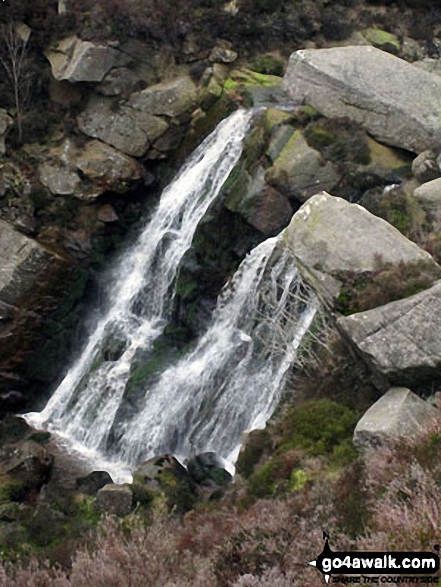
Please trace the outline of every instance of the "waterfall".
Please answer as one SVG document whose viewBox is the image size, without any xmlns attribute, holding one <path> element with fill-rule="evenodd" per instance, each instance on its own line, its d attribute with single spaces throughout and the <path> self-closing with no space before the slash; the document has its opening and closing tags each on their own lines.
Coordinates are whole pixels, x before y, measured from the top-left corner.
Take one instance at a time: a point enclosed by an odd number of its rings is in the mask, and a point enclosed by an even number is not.
<svg viewBox="0 0 441 587">
<path fill-rule="evenodd" d="M 108 303 L 81 353 L 41 413 L 27 414 L 26 418 L 34 427 L 45 428 L 67 439 L 72 447 L 93 460 L 96 466 L 99 462 L 120 480 L 142 460 L 165 453 L 172 453 L 183 459 L 201 452 L 212 451 L 233 462 L 244 431 L 264 426 L 279 401 L 289 369 L 295 360 L 299 345 L 314 319 L 318 303 L 313 293 L 302 284 L 290 251 L 284 244 L 283 233 L 260 244 L 245 259 L 220 296 L 210 324 L 206 331 L 186 354 L 152 380 L 145 381 L 137 411 L 125 416 L 122 422 L 116 419 L 135 363 L 151 349 L 169 321 L 172 312 L 175 282 L 183 256 L 189 250 L 198 225 L 217 196 L 242 152 L 242 141 L 250 124 L 252 113 L 240 110 L 222 122 L 191 156 L 177 177 L 163 193 L 156 211 L 136 242 L 121 259 L 108 292 Z"/>
<path fill-rule="evenodd" d="M 291 253 L 283 244 L 283 234 L 258 245 L 242 263 L 220 297 L 210 326 L 191 353 L 166 370 L 155 385 L 146 390 L 144 406 L 114 449 L 116 458 L 133 467 L 142 460 L 159 454 L 173 453 L 182 459 L 206 451 L 213 451 L 228 461 L 233 461 L 244 431 L 264 426 L 279 401 L 287 373 L 294 361 L 300 342 L 311 324 L 318 306 L 316 296 L 302 284 Z"/>
<path fill-rule="evenodd" d="M 169 320 L 174 294 L 174 282 L 183 256 L 190 247 L 198 224 L 216 198 L 242 152 L 242 142 L 252 116 L 252 111 L 239 110 L 220 123 L 216 129 L 191 156 L 175 179 L 163 192 L 157 210 L 133 247 L 122 258 L 115 273 L 113 286 L 109 290 L 107 307 L 79 357 L 70 369 L 42 412 L 27 414 L 27 421 L 36 427 L 43 427 L 69 438 L 90 450 L 100 450 L 104 448 L 129 377 L 132 360 L 139 351 L 148 350 L 161 333 Z"/>
</svg>

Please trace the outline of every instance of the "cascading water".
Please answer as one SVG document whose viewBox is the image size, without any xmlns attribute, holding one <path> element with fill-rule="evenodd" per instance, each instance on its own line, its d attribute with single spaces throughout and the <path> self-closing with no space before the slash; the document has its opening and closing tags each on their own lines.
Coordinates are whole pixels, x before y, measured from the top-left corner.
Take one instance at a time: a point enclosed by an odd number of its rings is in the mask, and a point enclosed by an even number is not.
<svg viewBox="0 0 441 587">
<path fill-rule="evenodd" d="M 271 415 L 280 397 L 286 375 L 295 359 L 299 344 L 310 326 L 319 305 L 315 295 L 303 286 L 289 250 L 283 246 L 283 234 L 258 245 L 243 262 L 221 296 L 214 314 L 212 324 L 192 352 L 162 374 L 158 383 L 146 391 L 144 407 L 128 428 L 115 449 L 115 456 L 132 466 L 147 458 L 158 454 L 171 453 L 183 458 L 206 451 L 213 451 L 228 461 L 234 460 L 243 432 L 263 426 Z"/>
<path fill-rule="evenodd" d="M 88 449 L 99 450 L 104 447 L 127 382 L 130 376 L 131 362 L 137 352 L 148 349 L 162 332 L 168 321 L 174 293 L 173 286 L 182 258 L 191 245 L 198 224 L 219 193 L 221 188 L 242 153 L 242 142 L 252 116 L 252 111 L 239 110 L 220 123 L 217 128 L 192 155 L 177 177 L 163 193 L 157 210 L 132 249 L 127 252 L 119 265 L 115 283 L 110 291 L 108 308 L 96 326 L 79 358 L 69 371 L 42 412 L 27 415 L 28 422 L 37 427 L 46 427 L 76 441 Z"/>
<path fill-rule="evenodd" d="M 132 249 L 127 252 L 119 265 L 114 284 L 109 291 L 109 304 L 82 352 L 42 412 L 27 415 L 28 421 L 35 426 L 49 429 L 68 439 L 71 444 L 97 463 L 105 451 L 105 466 L 118 479 L 144 459 L 164 453 L 172 453 L 182 458 L 205 451 L 214 451 L 224 458 L 233 460 L 244 431 L 263 426 L 272 413 L 279 399 L 289 368 L 294 362 L 299 344 L 313 321 L 318 304 L 314 295 L 302 285 L 291 254 L 284 244 L 282 235 L 265 241 L 250 253 L 220 297 L 210 327 L 187 355 L 168 368 L 153 382 L 146 381 L 141 403 L 135 416 L 129 414 L 115 427 L 115 420 L 135 363 L 149 351 L 166 326 L 172 312 L 175 281 L 183 255 L 190 247 L 197 227 L 241 155 L 242 143 L 253 113 L 242 110 L 235 113 L 221 123 L 193 154 L 178 176 L 162 194 L 158 209 Z"/>
</svg>

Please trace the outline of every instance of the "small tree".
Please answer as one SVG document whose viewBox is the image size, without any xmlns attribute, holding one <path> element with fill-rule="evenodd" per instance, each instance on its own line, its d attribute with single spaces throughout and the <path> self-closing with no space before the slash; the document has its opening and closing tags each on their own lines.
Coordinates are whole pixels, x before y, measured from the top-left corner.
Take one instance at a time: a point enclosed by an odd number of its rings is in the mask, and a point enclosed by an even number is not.
<svg viewBox="0 0 441 587">
<path fill-rule="evenodd" d="M 28 60 L 28 42 L 31 32 L 28 27 L 10 21 L 0 26 L 0 36 L 2 46 L 0 52 L 0 62 L 5 71 L 13 92 L 19 141 L 21 144 L 23 137 L 23 116 L 30 98 L 31 82 L 30 70 Z"/>
</svg>

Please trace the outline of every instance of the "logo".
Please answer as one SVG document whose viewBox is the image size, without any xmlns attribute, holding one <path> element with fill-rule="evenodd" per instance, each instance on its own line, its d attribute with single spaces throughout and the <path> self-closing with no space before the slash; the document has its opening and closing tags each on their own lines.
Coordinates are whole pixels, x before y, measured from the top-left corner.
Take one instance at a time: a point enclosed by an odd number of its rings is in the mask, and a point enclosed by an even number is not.
<svg viewBox="0 0 441 587">
<path fill-rule="evenodd" d="M 326 583 L 329 583 L 333 574 L 343 575 L 342 579 L 334 576 L 333 583 L 370 583 L 374 584 L 387 583 L 409 583 L 412 579 L 413 583 L 427 583 L 438 584 L 438 577 L 432 576 L 440 570 L 440 559 L 438 554 L 426 552 L 333 552 L 329 545 L 329 536 L 325 531 L 322 536 L 325 541 L 323 550 L 315 560 L 308 563 L 324 574 Z M 399 576 L 397 580 L 392 581 L 390 575 Z M 435 545 L 435 550 L 439 551 L 439 545 Z M 349 574 L 351 577 L 343 577 Z"/>
</svg>

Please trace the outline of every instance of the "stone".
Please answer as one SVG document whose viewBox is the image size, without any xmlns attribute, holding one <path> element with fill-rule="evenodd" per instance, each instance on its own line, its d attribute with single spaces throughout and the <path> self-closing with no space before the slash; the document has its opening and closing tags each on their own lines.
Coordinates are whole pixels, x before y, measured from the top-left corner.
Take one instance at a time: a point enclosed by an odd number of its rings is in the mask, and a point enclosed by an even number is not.
<svg viewBox="0 0 441 587">
<path fill-rule="evenodd" d="M 0 108 L 0 156 L 5 154 L 6 150 L 5 143 L 5 138 L 13 124 L 13 120 L 8 114 L 6 110 Z"/>
<path fill-rule="evenodd" d="M 356 171 L 373 176 L 381 180 L 392 183 L 410 171 L 411 167 L 412 159 L 410 155 L 377 142 L 368 135 L 367 140 L 370 158 L 370 162 L 366 165 L 359 165 Z"/>
<path fill-rule="evenodd" d="M 232 481 L 232 475 L 225 470 L 223 461 L 213 452 L 207 452 L 198 455 L 190 459 L 187 464 L 188 472 L 193 481 L 200 485 L 207 486 L 221 486 Z"/>
<path fill-rule="evenodd" d="M 426 213 L 431 220 L 437 222 L 441 221 L 441 178 L 437 178 L 422 185 L 415 189 L 413 193 L 413 196 Z"/>
<path fill-rule="evenodd" d="M 8 445 L 4 447 L 0 454 L 0 474 L 19 482 L 27 489 L 40 487 L 47 482 L 53 463 L 53 456 L 42 446 L 38 443 L 31 441 L 26 441 L 18 445 Z"/>
<path fill-rule="evenodd" d="M 64 39 L 59 42 L 56 47 L 46 52 L 46 56 L 50 62 L 53 76 L 57 81 L 66 80 L 70 82 L 101 82 L 106 74 L 113 66 L 116 61 L 118 54 L 117 50 L 112 47 L 105 45 L 96 44 L 88 41 L 82 41 L 77 37 L 73 36 Z"/>
<path fill-rule="evenodd" d="M 140 464 L 134 472 L 134 478 L 142 482 L 151 489 L 160 489 L 163 480 L 169 475 L 176 478 L 186 480 L 189 478 L 186 470 L 173 455 L 162 455 L 148 460 Z"/>
<path fill-rule="evenodd" d="M 400 387 L 393 387 L 388 390 L 376 403 L 372 405 L 357 424 L 354 433 L 353 441 L 355 447 L 360 449 L 375 448 L 400 438 L 412 439 L 436 424 L 441 424 L 441 411 L 433 407 L 429 403 L 424 401 L 409 389 Z"/>
<path fill-rule="evenodd" d="M 383 386 L 385 382 L 395 385 L 412 385 L 418 382 L 433 379 L 441 374 L 441 340 L 438 335 L 441 324 L 441 284 L 437 283 L 432 287 L 412 296 L 363 312 L 339 318 L 337 322 L 339 330 L 350 340 L 366 363 L 379 375 L 379 387 Z"/>
<path fill-rule="evenodd" d="M 439 178 L 441 174 L 439 166 L 437 162 L 435 153 L 431 150 L 423 151 L 423 152 L 415 158 L 412 164 L 412 172 L 415 178 L 421 183 L 426 183 Z"/>
<path fill-rule="evenodd" d="M 99 490 L 108 485 L 112 485 L 112 479 L 107 471 L 94 471 L 89 474 L 85 476 L 77 478 L 76 483 L 76 487 L 82 492 L 91 495 L 95 495 Z"/>
<path fill-rule="evenodd" d="M 352 275 L 374 271 L 378 265 L 379 258 L 385 264 L 397 265 L 402 262 L 407 264 L 424 263 L 429 267 L 438 268 L 431 255 L 403 236 L 398 230 L 382 219 L 375 216 L 362 207 L 326 193 L 314 194 L 294 215 L 286 231 L 286 241 L 298 261 L 299 267 L 315 281 L 318 288 L 323 290 L 324 295 L 338 296 L 339 288 L 338 283 L 342 282 L 348 274 Z"/>
<path fill-rule="evenodd" d="M 289 96 L 299 103 L 307 103 L 329 118 L 346 117 L 360 124 L 380 142 L 419 153 L 439 145 L 441 141 L 441 79 L 390 54 L 370 46 L 347 47 L 313 50 L 302 50 L 292 53 L 282 86 Z"/>
<path fill-rule="evenodd" d="M 112 223 L 118 221 L 118 215 L 114 208 L 111 204 L 104 204 L 98 207 L 97 214 L 97 220 L 106 223 Z"/>
<path fill-rule="evenodd" d="M 398 54 L 400 50 L 401 46 L 400 42 L 397 36 L 393 34 L 377 28 L 372 27 L 364 30 L 363 34 L 367 41 L 373 46 L 393 54 Z"/>
<path fill-rule="evenodd" d="M 47 162 L 45 162 L 39 166 L 38 170 L 41 183 L 48 188 L 51 193 L 55 195 L 70 195 L 74 194 L 78 191 L 81 181 L 79 175 L 75 172 L 65 167 Z"/>
<path fill-rule="evenodd" d="M 70 107 L 80 103 L 82 99 L 82 94 L 79 87 L 67 81 L 58 81 L 54 79 L 51 79 L 49 85 L 49 91 L 50 99 L 57 104 L 67 107 Z"/>
<path fill-rule="evenodd" d="M 142 111 L 154 116 L 160 116 L 177 117 L 191 110 L 196 106 L 197 96 L 196 86 L 189 76 L 182 76 L 176 78 L 169 82 L 164 82 L 151 86 L 139 93 L 132 95 L 129 104 L 132 109 Z"/>
<path fill-rule="evenodd" d="M 101 83 L 96 86 L 95 90 L 104 95 L 105 96 L 117 96 L 123 94 L 129 95 L 133 90 L 139 81 L 138 75 L 132 70 L 126 67 L 119 68 L 114 68 L 106 75 Z"/>
<path fill-rule="evenodd" d="M 115 101 L 108 97 L 92 96 L 85 110 L 78 116 L 78 125 L 81 131 L 91 137 L 97 138 L 128 155 L 140 157 L 146 153 L 152 143 L 163 134 L 170 127 L 165 120 L 149 113 L 141 107 L 141 103 L 137 104 L 137 95 L 132 95 L 133 100 L 115 109 Z"/>
<path fill-rule="evenodd" d="M 288 197 L 294 197 L 303 202 L 320 191 L 332 190 L 339 181 L 339 177 L 331 163 L 325 163 L 320 153 L 308 145 L 301 131 L 296 131 L 288 141 L 274 162 L 273 166 L 268 169 L 265 176 L 266 182 Z"/>
<path fill-rule="evenodd" d="M 129 485 L 108 484 L 106 485 L 98 491 L 94 505 L 95 510 L 99 513 L 109 513 L 121 517 L 128 515 L 133 510 L 133 493 Z"/>
<path fill-rule="evenodd" d="M 415 62 L 414 65 L 426 71 L 435 75 L 441 76 L 441 63 L 440 59 L 425 58 Z"/>
<path fill-rule="evenodd" d="M 234 51 L 221 47 L 217 46 L 210 52 L 209 60 L 214 63 L 232 63 L 237 60 L 238 54 Z"/>
</svg>

